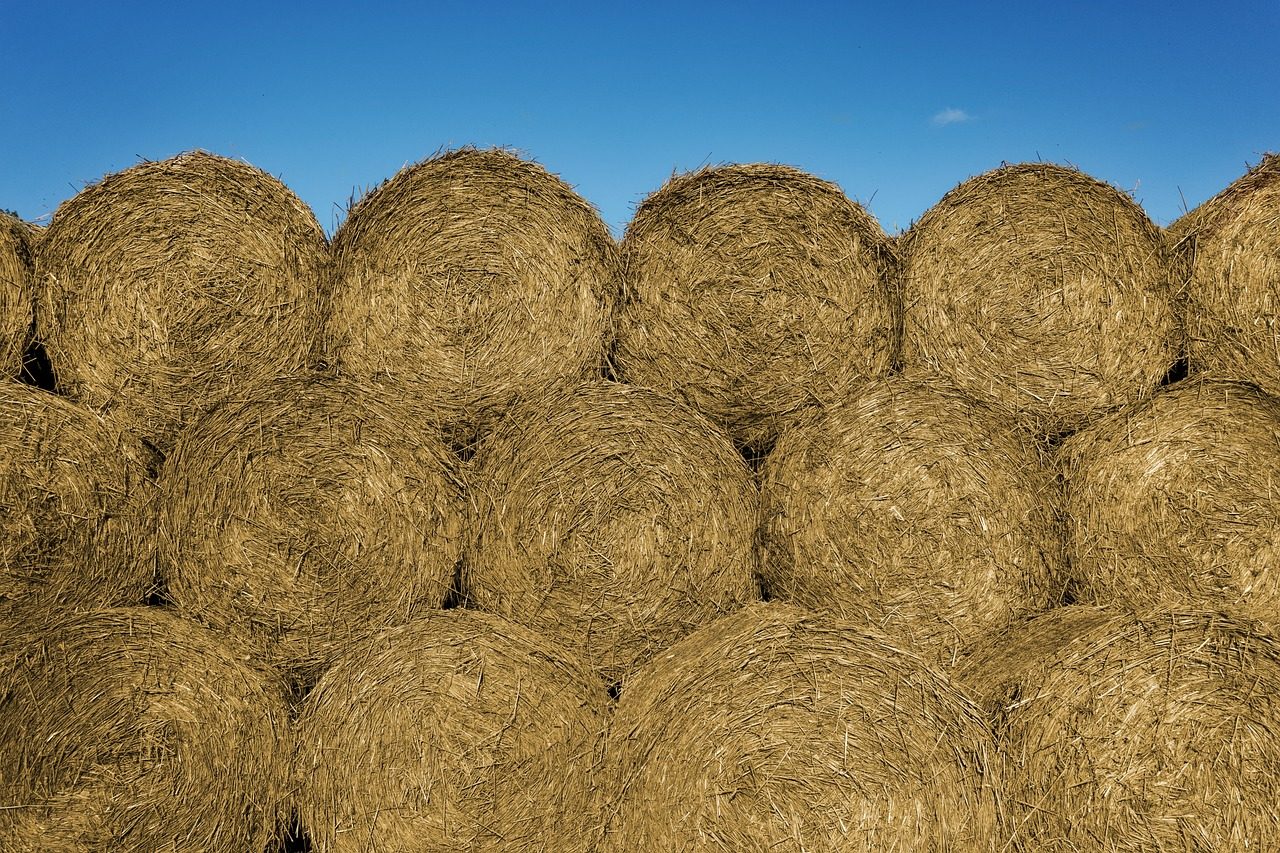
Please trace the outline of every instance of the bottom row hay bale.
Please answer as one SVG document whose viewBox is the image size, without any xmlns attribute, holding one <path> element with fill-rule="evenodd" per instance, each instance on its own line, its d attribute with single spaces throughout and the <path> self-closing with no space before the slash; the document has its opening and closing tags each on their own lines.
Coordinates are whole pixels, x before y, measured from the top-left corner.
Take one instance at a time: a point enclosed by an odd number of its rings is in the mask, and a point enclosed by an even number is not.
<svg viewBox="0 0 1280 853">
<path fill-rule="evenodd" d="M 299 723 L 299 817 L 318 853 L 414 853 L 421 851 L 466 851 L 496 853 L 586 851 L 589 838 L 588 804 L 593 760 L 608 710 L 609 696 L 591 671 L 539 636 L 494 615 L 451 609 L 387 630 L 349 647 L 333 664 L 304 701 Z"/>
<path fill-rule="evenodd" d="M 870 622 L 947 663 L 964 647 L 1022 617 L 1048 609 L 1061 596 L 1062 546 L 1054 512 L 1058 489 L 1040 453 L 1024 441 L 1009 418 L 945 385 L 896 378 L 864 384 L 842 405 L 811 416 L 785 432 L 765 463 L 762 490 L 762 576 L 773 597 L 860 622 Z"/>
<path fill-rule="evenodd" d="M 1137 616 L 1075 605 L 1054 611 L 1014 628 L 973 656 L 958 672 L 958 677 L 995 717 L 997 739 L 1010 759 L 1005 799 L 1014 849 L 1038 853 L 1170 853 L 1280 849 L 1280 736 L 1280 643 L 1258 623 L 1210 612 L 1178 611 Z"/>
<path fill-rule="evenodd" d="M 121 608 L 10 621 L 9 631 L 25 624 L 28 634 L 0 639 L 0 839 L 4 850 L 19 853 L 110 851 L 117 853 L 196 850 L 206 853 L 262 851 L 277 834 L 284 811 L 288 774 L 288 710 L 279 680 L 245 663 L 244 650 L 158 608 Z"/>
<path fill-rule="evenodd" d="M 873 629 L 774 603 L 754 605 L 701 629 L 652 661 L 624 687 L 606 745 L 602 785 L 605 849 L 619 853 L 733 851 L 737 853 L 904 853 L 914 851 L 961 853 L 999 849 L 999 773 L 990 734 L 978 708 L 954 689 L 948 678 Z"/>
</svg>

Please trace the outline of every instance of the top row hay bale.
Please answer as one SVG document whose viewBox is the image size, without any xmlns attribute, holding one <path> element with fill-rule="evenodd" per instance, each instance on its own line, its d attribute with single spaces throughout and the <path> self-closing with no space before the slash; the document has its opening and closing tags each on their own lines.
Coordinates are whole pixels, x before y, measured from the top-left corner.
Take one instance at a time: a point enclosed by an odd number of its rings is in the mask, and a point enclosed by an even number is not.
<svg viewBox="0 0 1280 853">
<path fill-rule="evenodd" d="M 411 382 L 456 439 L 465 442 L 482 432 L 517 399 L 577 384 L 602 370 L 619 282 L 617 249 L 598 213 L 559 178 L 507 151 L 466 148 L 437 156 L 405 169 L 357 202 L 334 238 L 332 298 L 325 335 L 325 358 L 341 372 L 360 380 Z"/>
<path fill-rule="evenodd" d="M 709 168 L 676 177 L 642 203 L 623 238 L 624 300 L 620 309 L 616 361 L 623 380 L 686 397 L 694 407 L 722 425 L 740 445 L 765 449 L 798 411 L 843 399 L 853 382 L 888 371 L 896 357 L 895 304 L 889 282 L 892 260 L 890 245 L 878 223 L 835 185 L 789 167 L 766 163 Z"/>
<path fill-rule="evenodd" d="M 903 240 L 903 368 L 906 375 L 941 374 L 970 395 L 1008 410 L 1038 437 L 1052 439 L 1081 428 L 1099 415 L 1151 394 L 1181 355 L 1182 340 L 1169 257 L 1161 232 L 1129 196 L 1072 168 L 1034 163 L 1002 167 L 968 180 L 949 192 L 908 231 Z"/>
<path fill-rule="evenodd" d="M 31 276 L 32 272 L 32 248 L 36 235 L 35 229 L 6 213 L 0 212 L 0 378 L 17 378 L 21 373 L 23 353 L 32 322 Z"/>
<path fill-rule="evenodd" d="M 318 330 L 319 286 L 326 255 L 325 237 L 311 210 L 275 178 L 243 163 L 199 151 L 158 162 L 147 162 L 107 177 L 59 207 L 36 252 L 38 330 L 61 390 L 131 429 L 164 451 L 170 446 L 178 430 L 244 376 L 304 369 Z"/>
<path fill-rule="evenodd" d="M 1270 154 L 1236 182 L 1174 223 L 1169 230 L 1170 239 L 1181 249 L 1191 251 L 1186 286 L 1189 370 L 1195 374 L 1254 382 L 1273 394 L 1280 394 L 1280 155 Z"/>
</svg>

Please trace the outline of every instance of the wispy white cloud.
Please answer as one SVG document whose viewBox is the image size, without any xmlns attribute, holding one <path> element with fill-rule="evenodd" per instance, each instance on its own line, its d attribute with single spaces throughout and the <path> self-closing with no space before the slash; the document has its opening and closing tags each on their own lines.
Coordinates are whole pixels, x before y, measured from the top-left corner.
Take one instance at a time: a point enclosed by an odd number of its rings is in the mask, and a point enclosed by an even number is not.
<svg viewBox="0 0 1280 853">
<path fill-rule="evenodd" d="M 932 119 L 932 123 L 937 126 L 944 126 L 971 121 L 973 117 L 963 109 L 951 108 L 947 108 L 935 114 Z"/>
</svg>

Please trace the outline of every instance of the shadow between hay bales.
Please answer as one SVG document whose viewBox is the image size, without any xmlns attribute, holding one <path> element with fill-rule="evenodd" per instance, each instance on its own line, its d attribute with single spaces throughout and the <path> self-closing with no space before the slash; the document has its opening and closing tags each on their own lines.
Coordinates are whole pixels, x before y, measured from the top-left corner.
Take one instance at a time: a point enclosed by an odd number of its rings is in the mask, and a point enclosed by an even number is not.
<svg viewBox="0 0 1280 853">
<path fill-rule="evenodd" d="M 56 392 L 57 388 L 56 378 L 49 358 L 43 344 L 35 335 L 35 331 L 33 327 L 24 350 L 21 370 L 19 378 L 22 382 L 50 392 Z"/>
<path fill-rule="evenodd" d="M 293 815 L 284 829 L 280 840 L 269 849 L 268 853 L 311 853 L 313 847 L 308 831 L 301 823 L 297 815 Z"/>
<path fill-rule="evenodd" d="M 1188 357 L 1184 354 L 1176 360 L 1159 383 L 1159 387 L 1164 388 L 1181 381 L 1187 377 L 1189 373 L 1189 362 Z"/>
</svg>

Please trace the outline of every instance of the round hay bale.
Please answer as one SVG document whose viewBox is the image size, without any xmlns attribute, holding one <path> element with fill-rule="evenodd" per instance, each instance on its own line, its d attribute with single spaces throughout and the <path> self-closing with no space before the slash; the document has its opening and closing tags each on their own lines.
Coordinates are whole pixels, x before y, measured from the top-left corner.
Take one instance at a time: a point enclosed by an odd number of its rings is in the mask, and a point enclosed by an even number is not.
<svg viewBox="0 0 1280 853">
<path fill-rule="evenodd" d="M 596 746 L 606 724 L 610 698 L 591 672 L 542 637 L 490 614 L 450 609 L 390 630 L 347 648 L 307 697 L 299 720 L 299 818 L 317 849 L 331 853 L 416 853 L 420 851 L 587 851 L 589 835 L 588 803 Z"/>
<path fill-rule="evenodd" d="M 1001 167 L 969 180 L 949 192 L 908 231 L 903 243 L 903 371 L 910 376 L 942 374 L 968 394 L 1016 413 L 1020 422 L 1040 436 L 1051 438 L 1079 429 L 1099 415 L 1151 394 L 1180 356 L 1182 347 L 1170 262 L 1161 232 L 1129 196 L 1072 168 L 1036 163 Z"/>
<path fill-rule="evenodd" d="M 32 280 L 33 264 L 31 254 L 35 233 L 32 227 L 4 212 L 0 212 L 0 378 L 17 378 L 21 372 L 23 355 L 32 324 Z"/>
<path fill-rule="evenodd" d="M 120 608 L 54 619 L 10 648 L 0 674 L 0 820 L 5 849 L 17 853 L 102 850 L 149 853 L 160 850 L 197 850 L 213 853 L 261 850 L 277 835 L 287 792 L 289 751 L 288 712 L 281 683 L 244 662 L 242 650 L 159 608 Z"/>
<path fill-rule="evenodd" d="M 842 399 L 852 382 L 887 371 L 896 357 L 895 298 L 888 281 L 894 258 L 887 238 L 874 218 L 837 186 L 790 167 L 767 163 L 708 168 L 676 177 L 642 203 L 623 238 L 624 298 L 619 313 L 616 363 L 625 381 L 680 395 L 728 430 L 738 444 L 765 448 L 797 411 Z"/>
<path fill-rule="evenodd" d="M 1020 436 L 1004 413 L 970 399 L 945 385 L 896 378 L 868 382 L 843 405 L 812 415 L 783 434 L 763 466 L 762 576 L 772 596 L 859 622 L 872 622 L 913 646 L 949 661 L 964 646 L 1020 617 L 1047 609 L 1062 595 L 1061 536 L 1054 512 L 1056 486 L 1042 456 Z"/>
<path fill-rule="evenodd" d="M 342 372 L 362 380 L 381 379 L 411 382 L 460 442 L 469 441 L 521 396 L 574 385 L 602 370 L 619 280 L 617 249 L 599 214 L 558 177 L 508 151 L 465 148 L 430 158 L 400 172 L 356 203 L 333 239 L 333 292 L 325 336 L 326 358 Z"/>
<path fill-rule="evenodd" d="M 321 271 L 326 260 L 326 241 L 312 211 L 276 179 L 242 162 L 194 151 L 161 162 L 146 162 L 103 179 L 59 207 L 36 252 L 36 298 L 40 333 L 61 389 L 111 418 L 119 419 L 166 452 L 179 429 L 243 378 L 305 368 L 318 332 Z"/>
<path fill-rule="evenodd" d="M 1189 370 L 1194 374 L 1255 382 L 1272 394 L 1280 394 L 1280 154 L 1270 154 L 1233 184 L 1174 223 L 1169 229 L 1170 241 L 1190 250 L 1186 289 Z"/>
<path fill-rule="evenodd" d="M 147 508 L 155 493 L 150 474 L 157 460 L 133 437 L 114 427 L 86 408 L 55 395 L 9 379 L 0 379 L 0 600 L 34 598 L 79 608 L 141 603 L 154 583 L 152 568 L 146 562 Z"/>
<path fill-rule="evenodd" d="M 1260 624 L 1218 613 L 1183 611 L 1137 617 L 1071 606 L 1048 613 L 1001 636 L 956 673 L 996 718 L 996 739 L 1011 760 L 1005 797 L 1015 850 L 1069 853 L 1212 850 L 1271 850 L 1280 845 L 1280 814 L 1275 791 L 1280 765 L 1280 645 Z"/>
<path fill-rule="evenodd" d="M 463 500 L 452 457 L 429 426 L 428 416 L 415 401 L 331 377 L 300 375 L 247 387 L 185 430 L 161 472 L 157 533 L 160 571 L 178 608 L 221 631 L 233 630 L 253 639 L 268 660 L 303 677 L 333 651 L 364 631 L 407 621 L 419 611 L 441 606 L 450 591 L 462 545 Z"/>
<path fill-rule="evenodd" d="M 689 632 L 757 597 L 754 545 L 758 500 L 749 469 L 727 438 L 683 403 L 651 391 L 605 382 L 596 382 L 521 405 L 505 419 L 475 455 L 470 481 L 472 496 L 468 548 L 463 563 L 463 588 L 474 605 L 530 627 L 550 637 L 593 666 L 606 680 L 615 681 Z"/>
<path fill-rule="evenodd" d="M 1280 402 L 1251 385 L 1227 381 L 1189 380 L 1108 418 L 1066 441 L 1058 453 L 1064 485 L 1068 559 L 1075 598 L 1082 603 L 1226 609 L 1272 620 L 1280 603 L 1280 491 L 1276 484 L 1280 463 Z"/>
<path fill-rule="evenodd" d="M 989 731 L 978 709 L 954 689 L 949 679 L 876 631 L 775 603 L 754 605 L 700 630 L 655 659 L 623 690 L 606 744 L 602 788 L 607 848 L 614 851 L 776 851 L 780 853 L 877 853 L 989 851 L 999 849 L 998 768 Z"/>
</svg>

